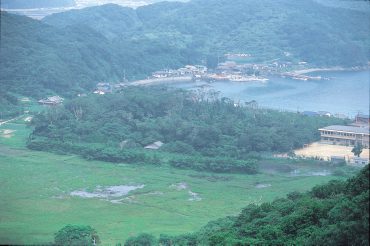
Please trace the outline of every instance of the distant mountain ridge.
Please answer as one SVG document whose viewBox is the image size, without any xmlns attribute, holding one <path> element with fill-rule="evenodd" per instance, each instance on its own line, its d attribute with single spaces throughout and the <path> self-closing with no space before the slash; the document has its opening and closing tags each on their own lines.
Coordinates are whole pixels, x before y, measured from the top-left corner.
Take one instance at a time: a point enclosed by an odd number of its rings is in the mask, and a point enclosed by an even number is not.
<svg viewBox="0 0 370 246">
<path fill-rule="evenodd" d="M 194 64 L 206 60 L 211 60 L 230 52 L 251 53 L 256 63 L 277 59 L 294 62 L 305 61 L 312 66 L 339 66 L 348 67 L 367 64 L 370 59 L 370 16 L 365 13 L 348 9 L 326 7 L 312 0 L 301 1 L 279 0 L 268 0 L 264 1 L 250 0 L 194 0 L 186 3 L 172 2 L 163 2 L 133 9 L 111 4 L 54 14 L 40 21 L 1 12 L 0 80 L 2 89 L 26 95 L 35 95 L 50 91 L 65 94 L 72 94 L 93 88 L 98 81 L 121 81 L 124 75 L 130 79 L 144 78 L 156 70 L 167 68 L 177 68 L 186 64 Z M 287 52 L 292 55 L 285 56 Z"/>
<path fill-rule="evenodd" d="M 336 65 L 349 66 L 367 63 L 370 56 L 370 43 L 369 38 L 370 28 L 366 23 L 370 23 L 370 16 L 365 13 L 346 9 L 326 7 L 314 1 L 296 1 L 280 0 L 272 1 L 238 0 L 229 1 L 225 0 L 194 0 L 188 3 L 166 2 L 141 7 L 134 11 L 112 5 L 95 8 L 88 8 L 80 11 L 59 13 L 45 18 L 46 23 L 59 27 L 78 25 L 84 23 L 111 39 L 129 32 L 129 36 L 143 35 L 147 37 L 165 37 L 172 38 L 177 35 L 189 45 L 204 53 L 246 52 L 265 60 L 284 57 L 283 52 L 289 52 L 298 60 L 304 60 L 317 65 Z"/>
<path fill-rule="evenodd" d="M 8 9 L 22 9 L 41 8 L 62 7 L 68 7 L 73 6 L 77 3 L 73 0 L 1 0 L 1 8 Z"/>
</svg>

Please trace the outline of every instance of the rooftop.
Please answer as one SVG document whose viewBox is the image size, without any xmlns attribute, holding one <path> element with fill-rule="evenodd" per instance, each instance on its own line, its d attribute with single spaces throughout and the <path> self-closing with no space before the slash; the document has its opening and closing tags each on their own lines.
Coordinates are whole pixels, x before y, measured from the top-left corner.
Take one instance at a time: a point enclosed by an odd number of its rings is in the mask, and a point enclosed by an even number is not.
<svg viewBox="0 0 370 246">
<path fill-rule="evenodd" d="M 337 131 L 348 132 L 362 134 L 369 134 L 369 127 L 360 127 L 352 126 L 334 125 L 330 125 L 332 126 L 323 127 L 325 128 L 321 128 L 318 130 L 322 130 Z"/>
</svg>

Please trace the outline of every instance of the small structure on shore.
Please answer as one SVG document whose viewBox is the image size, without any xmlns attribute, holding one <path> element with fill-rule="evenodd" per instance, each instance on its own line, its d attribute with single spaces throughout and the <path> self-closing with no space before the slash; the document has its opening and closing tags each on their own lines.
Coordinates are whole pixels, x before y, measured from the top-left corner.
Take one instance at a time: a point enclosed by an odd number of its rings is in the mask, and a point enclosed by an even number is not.
<svg viewBox="0 0 370 246">
<path fill-rule="evenodd" d="M 102 95 L 109 93 L 112 93 L 113 92 L 113 88 L 110 83 L 98 83 L 96 87 L 96 90 L 92 93 Z"/>
<path fill-rule="evenodd" d="M 145 149 L 158 150 L 164 143 L 160 141 L 157 141 L 153 143 L 144 147 Z"/>
<path fill-rule="evenodd" d="M 63 103 L 64 99 L 58 96 L 53 96 L 49 97 L 42 99 L 38 101 L 39 104 L 48 105 L 57 105 Z"/>
</svg>

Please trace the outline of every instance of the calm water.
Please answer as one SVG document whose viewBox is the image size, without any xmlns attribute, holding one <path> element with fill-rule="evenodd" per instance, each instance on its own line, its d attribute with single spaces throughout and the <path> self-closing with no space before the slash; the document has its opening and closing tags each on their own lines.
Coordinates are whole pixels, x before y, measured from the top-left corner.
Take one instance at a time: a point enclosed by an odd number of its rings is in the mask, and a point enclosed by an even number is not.
<svg viewBox="0 0 370 246">
<path fill-rule="evenodd" d="M 226 96 L 235 100 L 247 101 L 256 100 L 260 106 L 282 110 L 303 111 L 328 111 L 334 114 L 337 113 L 353 116 L 359 112 L 368 114 L 369 110 L 369 93 L 370 71 L 363 71 L 359 72 L 324 72 L 312 73 L 312 75 L 320 75 L 324 77 L 330 78 L 330 80 L 313 81 L 303 81 L 277 77 L 270 78 L 266 83 L 254 82 L 244 83 L 218 82 L 210 84 L 215 90 L 220 91 L 222 96 Z M 203 83 L 193 83 L 191 84 L 182 84 L 176 85 L 176 87 L 192 89 Z"/>
</svg>

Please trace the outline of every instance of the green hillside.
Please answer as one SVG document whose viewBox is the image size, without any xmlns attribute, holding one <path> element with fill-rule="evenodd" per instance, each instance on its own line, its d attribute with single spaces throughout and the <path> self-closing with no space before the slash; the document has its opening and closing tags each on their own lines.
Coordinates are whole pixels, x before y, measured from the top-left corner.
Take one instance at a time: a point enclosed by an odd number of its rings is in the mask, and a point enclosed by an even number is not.
<svg viewBox="0 0 370 246">
<path fill-rule="evenodd" d="M 160 40 L 166 38 L 170 38 L 179 45 L 184 46 L 182 42 L 203 54 L 222 54 L 226 52 L 243 52 L 252 54 L 259 61 L 284 57 L 284 52 L 290 52 L 293 60 L 304 60 L 312 64 L 326 66 L 335 65 L 350 66 L 364 64 L 368 60 L 370 43 L 368 38 L 370 17 L 367 13 L 339 8 L 327 7 L 314 1 L 295 1 L 281 0 L 275 1 L 235 0 L 231 1 L 223 0 L 206 1 L 202 0 L 194 0 L 187 3 L 161 3 L 142 7 L 133 12 L 123 8 L 117 12 L 118 7 L 92 8 L 79 11 L 56 14 L 45 18 L 45 22 L 59 27 L 88 23 L 93 28 L 109 37 L 114 37 L 118 39 L 136 39 L 136 35 L 141 34 L 153 40 Z"/>
<path fill-rule="evenodd" d="M 165 68 L 174 68 L 206 60 L 210 61 L 227 52 L 240 52 L 253 54 L 252 60 L 260 62 L 276 59 L 296 62 L 304 60 L 311 66 L 341 66 L 348 67 L 367 64 L 370 56 L 369 16 L 364 12 L 341 8 L 327 7 L 312 0 L 306 1 L 297 1 L 279 0 L 275 1 L 237 0 L 230 1 L 222 0 L 195 0 L 186 3 L 166 2 L 141 7 L 135 10 L 112 4 L 55 14 L 40 21 L 1 12 L 0 76 L 1 90 L 11 93 L 37 97 L 55 92 L 67 97 L 93 88 L 98 81 L 121 81 L 124 75 L 130 79 L 145 78 L 153 71 Z M 289 57 L 285 57 L 286 52 L 291 53 Z"/>
</svg>

